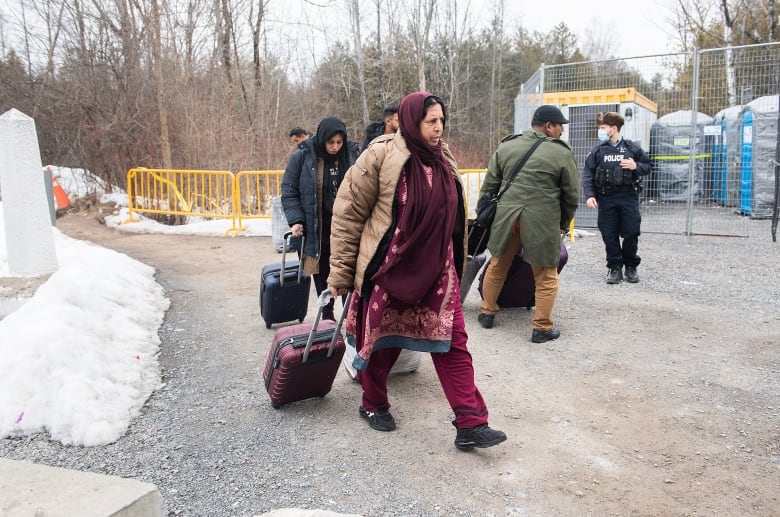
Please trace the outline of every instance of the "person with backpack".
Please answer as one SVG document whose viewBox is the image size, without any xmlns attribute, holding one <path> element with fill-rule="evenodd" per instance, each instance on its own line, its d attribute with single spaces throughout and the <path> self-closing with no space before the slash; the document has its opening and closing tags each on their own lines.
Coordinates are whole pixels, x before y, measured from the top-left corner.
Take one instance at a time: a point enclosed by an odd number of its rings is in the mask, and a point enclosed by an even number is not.
<svg viewBox="0 0 780 517">
<path fill-rule="evenodd" d="M 642 177 L 647 176 L 652 172 L 650 158 L 640 146 L 633 142 L 622 138 L 620 132 L 624 124 L 624 119 L 617 111 L 597 114 L 599 144 L 594 147 L 586 158 L 582 173 L 583 194 L 588 208 L 599 210 L 597 224 L 606 248 L 607 284 L 618 284 L 624 279 L 623 272 L 625 267 L 625 281 L 632 283 L 640 282 L 637 269 L 641 259 L 637 254 L 641 220 L 639 197 L 642 187 Z"/>
<path fill-rule="evenodd" d="M 289 135 L 291 142 L 295 149 L 299 148 L 300 144 L 311 136 L 307 130 L 301 127 L 295 127 L 290 130 Z"/>
<path fill-rule="evenodd" d="M 377 137 L 383 135 L 395 133 L 398 129 L 399 125 L 398 114 L 398 107 L 394 105 L 387 105 L 383 111 L 383 121 L 369 124 L 366 128 L 366 135 L 360 150 L 361 153 L 366 149 L 371 141 Z"/>
</svg>

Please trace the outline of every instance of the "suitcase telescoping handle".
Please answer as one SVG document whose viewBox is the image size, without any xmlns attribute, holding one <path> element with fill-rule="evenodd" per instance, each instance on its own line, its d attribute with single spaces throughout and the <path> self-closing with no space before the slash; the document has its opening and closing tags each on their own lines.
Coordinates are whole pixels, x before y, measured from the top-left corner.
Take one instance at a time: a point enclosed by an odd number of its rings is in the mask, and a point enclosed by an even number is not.
<svg viewBox="0 0 780 517">
<path fill-rule="evenodd" d="M 328 305 L 332 297 L 329 289 L 325 289 L 320 295 L 318 299 L 318 307 L 314 322 L 311 329 L 301 360 L 302 364 L 307 361 L 317 328 L 322 315 L 323 308 Z M 350 290 L 344 303 L 343 309 L 333 333 L 326 357 L 331 357 L 335 348 L 335 345 L 341 330 L 342 325 L 348 309 L 352 293 Z"/>
<path fill-rule="evenodd" d="M 281 264 L 280 282 L 280 286 L 284 286 L 286 253 L 292 238 L 292 233 L 293 232 L 289 231 L 284 234 L 283 239 L 284 243 Z M 303 262 L 302 257 L 299 259 L 299 263 L 297 281 L 299 284 L 301 281 L 302 274 L 303 268 Z M 301 255 L 303 250 L 304 240 L 304 234 L 301 237 Z"/>
</svg>

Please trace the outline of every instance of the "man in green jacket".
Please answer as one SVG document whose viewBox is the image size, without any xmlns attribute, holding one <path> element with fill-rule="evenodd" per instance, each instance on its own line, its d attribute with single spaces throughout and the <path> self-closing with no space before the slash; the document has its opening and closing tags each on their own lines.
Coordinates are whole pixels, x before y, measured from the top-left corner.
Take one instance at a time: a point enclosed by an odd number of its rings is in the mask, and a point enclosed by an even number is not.
<svg viewBox="0 0 780 517">
<path fill-rule="evenodd" d="M 483 299 L 478 320 L 483 328 L 493 327 L 495 313 L 499 311 L 497 301 L 515 255 L 524 248 L 524 259 L 531 265 L 535 282 L 535 314 L 533 320 L 532 342 L 540 343 L 559 338 L 560 332 L 554 325 L 552 313 L 559 282 L 557 268 L 560 256 L 561 235 L 566 233 L 578 205 L 579 183 L 574 155 L 568 143 L 560 139 L 564 124 L 570 123 L 556 106 L 543 105 L 534 112 L 531 129 L 517 135 L 511 135 L 503 139 L 490 161 L 480 194 L 498 192 L 509 178 L 514 167 L 538 139 L 544 139 L 529 158 L 505 193 L 500 197 L 487 248 L 492 256 L 483 279 Z"/>
</svg>

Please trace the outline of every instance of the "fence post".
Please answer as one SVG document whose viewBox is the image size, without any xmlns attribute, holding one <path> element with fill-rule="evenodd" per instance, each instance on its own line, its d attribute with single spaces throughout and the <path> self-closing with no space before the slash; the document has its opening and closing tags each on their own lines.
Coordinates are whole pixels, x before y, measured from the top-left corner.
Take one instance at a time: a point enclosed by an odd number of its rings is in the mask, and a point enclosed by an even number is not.
<svg viewBox="0 0 780 517">
<path fill-rule="evenodd" d="M 694 49 L 693 53 L 693 71 L 691 95 L 691 130 L 689 140 L 688 200 L 685 236 L 690 238 L 692 234 L 692 225 L 694 194 L 694 187 L 696 163 L 696 148 L 695 143 L 697 134 L 698 110 L 700 51 Z"/>
<path fill-rule="evenodd" d="M 778 95 L 778 105 L 777 132 L 774 163 L 775 181 L 774 206 L 771 225 L 772 242 L 777 242 L 776 238 L 778 222 L 778 218 L 780 217 L 780 95 Z M 778 75 L 778 80 L 780 85 L 780 72 Z"/>
</svg>

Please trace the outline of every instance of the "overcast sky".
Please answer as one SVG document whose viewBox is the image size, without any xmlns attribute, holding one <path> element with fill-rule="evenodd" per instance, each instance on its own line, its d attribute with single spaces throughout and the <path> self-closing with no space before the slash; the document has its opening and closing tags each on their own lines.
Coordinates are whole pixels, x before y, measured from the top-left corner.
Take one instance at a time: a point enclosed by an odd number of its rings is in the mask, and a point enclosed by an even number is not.
<svg viewBox="0 0 780 517">
<path fill-rule="evenodd" d="M 589 31 L 598 38 L 608 40 L 608 57 L 629 57 L 658 54 L 673 51 L 669 46 L 677 40 L 676 33 L 670 22 L 678 0 L 621 0 L 611 3 L 580 0 L 504 0 L 506 32 L 510 34 L 520 25 L 531 31 L 547 32 L 563 21 L 577 37 L 580 48 L 585 45 Z M 337 41 L 351 43 L 349 18 L 345 8 L 346 0 L 270 0 L 265 19 L 269 31 L 267 44 L 273 53 L 290 65 L 289 71 L 294 75 L 307 75 L 313 60 L 323 57 L 327 48 Z M 3 38 L 6 45 L 19 45 L 21 20 L 18 0 L 9 0 L 0 7 L 0 16 L 4 17 Z M 458 0 L 458 9 L 464 13 L 467 5 L 474 24 L 480 27 L 486 26 L 495 11 L 497 0 Z M 360 0 L 361 34 L 365 41 L 376 31 L 375 0 Z M 28 23 L 34 26 L 41 23 L 28 14 Z M 34 56 L 41 49 L 32 49 Z"/>
<path fill-rule="evenodd" d="M 615 51 L 622 57 L 668 52 L 668 42 L 674 39 L 675 32 L 669 23 L 678 0 L 620 0 L 612 4 L 588 2 L 583 0 L 505 0 L 505 22 L 509 31 L 519 25 L 531 30 L 546 31 L 563 21 L 578 37 L 579 44 L 583 42 L 588 28 L 598 34 L 602 32 L 612 37 L 615 49 L 623 49 L 624 52 Z M 268 19 L 290 23 L 305 23 L 308 19 L 311 23 L 329 26 L 330 35 L 347 32 L 349 28 L 344 7 L 344 0 L 270 0 Z M 458 0 L 458 7 L 462 10 L 469 4 L 471 15 L 483 26 L 489 21 L 495 10 L 496 0 Z M 374 1 L 360 1 L 363 37 L 376 31 Z M 333 15 L 337 15 L 339 20 L 337 25 L 324 24 Z"/>
<path fill-rule="evenodd" d="M 542 31 L 549 30 L 561 22 L 565 22 L 572 32 L 576 34 L 580 45 L 584 44 L 586 31 L 590 29 L 597 34 L 605 34 L 612 43 L 610 53 L 617 57 L 630 57 L 670 52 L 668 45 L 673 39 L 674 31 L 669 22 L 678 0 L 619 0 L 615 2 L 590 2 L 582 0 L 514 0 L 506 2 L 506 19 L 519 18 L 519 24 L 529 29 Z M 476 4 L 490 5 L 491 0 L 471 0 Z"/>
<path fill-rule="evenodd" d="M 578 46 L 583 49 L 589 30 L 595 38 L 607 40 L 609 49 L 604 57 L 630 57 L 660 54 L 675 51 L 670 45 L 676 41 L 675 31 L 670 22 L 677 0 L 620 0 L 614 3 L 596 3 L 583 0 L 505 0 L 505 22 L 507 34 L 512 34 L 519 25 L 531 31 L 546 32 L 563 21 L 577 37 Z M 344 0 L 271 0 L 267 14 L 268 27 L 272 32 L 268 40 L 289 64 L 293 75 L 306 74 L 315 55 L 321 57 L 325 48 L 337 40 L 351 42 L 349 22 Z M 495 12 L 496 0 L 458 0 L 458 9 L 463 10 L 468 6 L 475 25 L 485 27 Z M 360 1 L 361 35 L 365 41 L 376 31 L 375 1 Z M 273 27 L 282 28 L 274 32 Z"/>
</svg>

